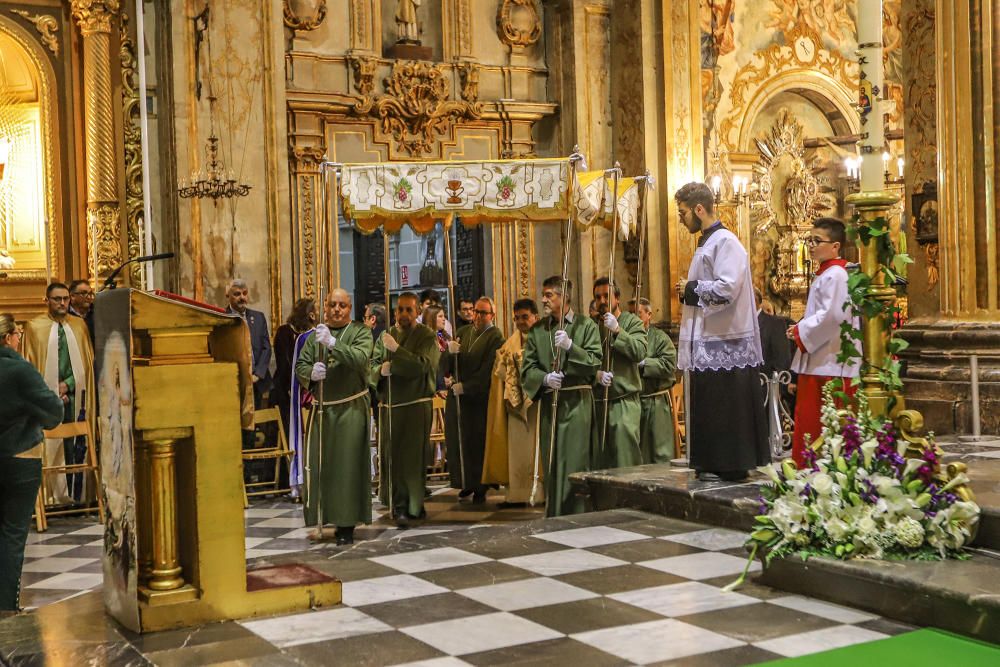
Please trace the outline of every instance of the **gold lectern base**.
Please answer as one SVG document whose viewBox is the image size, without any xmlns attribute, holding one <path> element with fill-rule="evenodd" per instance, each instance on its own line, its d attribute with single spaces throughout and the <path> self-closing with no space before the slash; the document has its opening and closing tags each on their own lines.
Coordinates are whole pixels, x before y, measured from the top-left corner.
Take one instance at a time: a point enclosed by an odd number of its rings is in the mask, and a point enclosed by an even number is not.
<svg viewBox="0 0 1000 667">
<path fill-rule="evenodd" d="M 222 599 L 210 599 L 198 596 L 198 591 L 189 585 L 173 591 L 150 591 L 140 588 L 140 599 L 139 608 L 141 632 L 152 632 L 193 626 L 226 620 L 285 614 L 339 604 L 342 600 L 342 584 L 338 579 L 329 582 L 273 588 L 227 595 Z"/>
</svg>

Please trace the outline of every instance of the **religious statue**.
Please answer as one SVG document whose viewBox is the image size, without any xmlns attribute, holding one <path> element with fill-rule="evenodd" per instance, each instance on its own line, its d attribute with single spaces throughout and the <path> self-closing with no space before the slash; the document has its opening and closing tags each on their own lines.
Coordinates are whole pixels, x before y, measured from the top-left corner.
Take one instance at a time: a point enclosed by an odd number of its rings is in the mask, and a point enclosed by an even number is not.
<svg viewBox="0 0 1000 667">
<path fill-rule="evenodd" d="M 422 0 L 398 0 L 397 8 L 395 16 L 395 20 L 397 28 L 397 43 L 402 43 L 419 44 L 417 17 L 417 9 L 421 4 Z"/>
<path fill-rule="evenodd" d="M 15 258 L 10 255 L 8 251 L 4 249 L 0 249 L 0 269 L 13 269 L 16 263 Z"/>
</svg>

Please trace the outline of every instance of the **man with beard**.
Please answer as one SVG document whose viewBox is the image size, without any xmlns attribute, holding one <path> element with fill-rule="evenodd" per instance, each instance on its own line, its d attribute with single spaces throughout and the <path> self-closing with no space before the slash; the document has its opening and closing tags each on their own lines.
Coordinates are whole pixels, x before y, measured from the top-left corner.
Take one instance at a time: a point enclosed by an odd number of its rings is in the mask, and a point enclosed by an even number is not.
<svg viewBox="0 0 1000 667">
<path fill-rule="evenodd" d="M 336 526 L 335 538 L 338 545 L 352 544 L 355 524 L 371 522 L 370 462 L 369 436 L 370 414 L 368 376 L 373 344 L 369 328 L 351 321 L 352 299 L 346 291 L 338 288 L 328 294 L 324 314 L 324 322 L 308 335 L 296 362 L 295 372 L 300 382 L 309 387 L 315 399 L 306 448 L 307 454 L 304 506 L 305 524 L 316 526 L 315 539 L 321 539 L 323 524 L 330 523 Z"/>
<path fill-rule="evenodd" d="M 642 386 L 638 364 L 646 357 L 647 337 L 642 321 L 632 313 L 620 309 L 620 289 L 607 276 L 595 280 L 593 293 L 599 313 L 602 357 L 602 368 L 597 371 L 595 387 L 595 410 L 592 450 L 594 468 L 616 468 L 642 465 L 643 457 L 639 447 L 640 439 L 641 402 L 639 396 Z"/>
<path fill-rule="evenodd" d="M 379 401 L 379 432 L 381 467 L 380 493 L 383 503 L 392 508 L 399 526 L 406 527 L 410 521 L 424 515 L 425 467 L 424 454 L 429 448 L 436 377 L 440 353 L 434 332 L 426 326 L 417 323 L 418 296 L 410 291 L 399 295 L 396 307 L 396 325 L 383 333 L 375 348 L 370 365 L 369 382 L 377 390 Z"/>
<path fill-rule="evenodd" d="M 484 484 L 500 484 L 506 486 L 506 500 L 498 505 L 503 508 L 522 506 L 528 502 L 531 490 L 534 455 L 534 449 L 537 444 L 536 430 L 539 405 L 524 393 L 520 378 L 524 347 L 529 331 L 538 319 L 538 309 L 532 299 L 520 299 L 513 304 L 515 331 L 497 352 L 490 390 L 485 459 L 482 480 Z"/>
<path fill-rule="evenodd" d="M 482 479 L 490 382 L 497 351 L 503 343 L 502 335 L 493 323 L 495 314 L 492 300 L 482 297 L 474 303 L 474 323 L 458 329 L 456 340 L 448 341 L 446 351 L 441 356 L 441 370 L 457 368 L 457 374 L 444 379 L 449 391 L 446 407 L 446 427 L 447 457 L 452 487 L 461 489 L 460 497 L 473 496 L 473 503 L 478 504 L 485 502 L 487 488 Z"/>
<path fill-rule="evenodd" d="M 679 367 L 687 373 L 687 438 L 689 446 L 689 463 L 702 481 L 735 481 L 744 479 L 748 470 L 769 463 L 768 425 L 760 395 L 759 374 L 763 361 L 747 253 L 737 237 L 714 217 L 714 194 L 706 184 L 694 182 L 683 186 L 675 195 L 680 220 L 691 234 L 701 233 L 686 279 L 677 284 L 677 293 L 683 305 L 679 343 Z"/>
<path fill-rule="evenodd" d="M 542 301 L 546 316 L 529 330 L 521 371 L 521 379 L 525 395 L 541 403 L 533 477 L 537 478 L 544 471 L 547 517 L 583 512 L 583 502 L 571 492 L 569 474 L 589 469 L 591 432 L 594 408 L 592 385 L 601 361 L 600 335 L 594 321 L 575 313 L 570 306 L 572 295 L 572 282 L 552 275 L 543 282 Z"/>
</svg>

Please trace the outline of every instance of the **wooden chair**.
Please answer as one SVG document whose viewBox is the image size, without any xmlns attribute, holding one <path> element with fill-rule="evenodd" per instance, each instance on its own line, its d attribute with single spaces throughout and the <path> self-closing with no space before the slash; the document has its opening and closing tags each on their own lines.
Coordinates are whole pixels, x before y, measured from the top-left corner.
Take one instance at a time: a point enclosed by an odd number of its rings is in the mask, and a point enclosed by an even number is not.
<svg viewBox="0 0 1000 667">
<path fill-rule="evenodd" d="M 88 421 L 62 423 L 54 429 L 43 432 L 46 439 L 63 439 L 84 437 L 87 447 L 85 461 L 79 464 L 48 465 L 45 455 L 45 447 L 42 448 L 42 481 L 36 501 L 35 521 L 37 532 L 46 532 L 48 525 L 48 517 L 75 514 L 98 513 L 100 522 L 104 523 L 104 508 L 101 490 L 99 469 L 93 436 Z M 61 506 L 45 504 L 46 480 L 53 475 L 66 475 L 68 474 L 81 474 L 93 481 L 97 504 L 96 508 L 91 506 L 79 506 L 55 509 Z"/>
<path fill-rule="evenodd" d="M 428 480 L 439 480 L 448 478 L 447 465 L 447 457 L 445 439 L 445 412 L 446 400 L 434 395 L 433 404 L 432 426 L 430 435 L 431 457 L 432 463 L 428 466 L 427 475 Z"/>
<path fill-rule="evenodd" d="M 276 446 L 242 450 L 242 458 L 244 463 L 251 461 L 274 460 L 274 474 L 272 480 L 247 483 L 244 477 L 244 500 L 247 507 L 249 497 L 285 493 L 292 489 L 280 487 L 280 468 L 282 459 L 286 460 L 286 466 L 290 469 L 293 452 L 289 449 L 281 417 L 277 407 L 255 410 L 255 430 L 265 424 L 273 423 L 277 425 Z"/>
<path fill-rule="evenodd" d="M 672 409 L 673 429 L 674 427 L 675 458 L 680 458 L 685 455 L 687 451 L 685 418 L 684 411 L 684 404 L 683 387 L 682 383 L 678 383 L 671 387 L 670 394 Z"/>
</svg>

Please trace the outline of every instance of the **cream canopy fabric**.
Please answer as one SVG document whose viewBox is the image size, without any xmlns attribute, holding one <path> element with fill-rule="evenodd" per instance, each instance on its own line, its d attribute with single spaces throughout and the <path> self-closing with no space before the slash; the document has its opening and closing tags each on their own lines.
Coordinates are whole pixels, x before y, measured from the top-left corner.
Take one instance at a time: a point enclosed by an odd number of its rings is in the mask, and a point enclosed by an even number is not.
<svg viewBox="0 0 1000 667">
<path fill-rule="evenodd" d="M 419 234 L 429 233 L 439 220 L 450 226 L 456 214 L 467 227 L 483 223 L 517 221 L 546 222 L 564 221 L 571 215 L 571 201 L 575 220 L 581 225 L 600 224 L 611 227 L 613 183 L 600 172 L 586 172 L 577 175 L 575 187 L 570 161 L 565 158 L 524 160 L 351 164 L 342 167 L 339 187 L 344 215 L 362 232 L 371 233 L 382 226 L 387 233 L 397 233 L 405 223 Z M 619 236 L 626 239 L 637 218 L 638 192 L 634 179 L 621 179 L 619 183 Z"/>
</svg>

